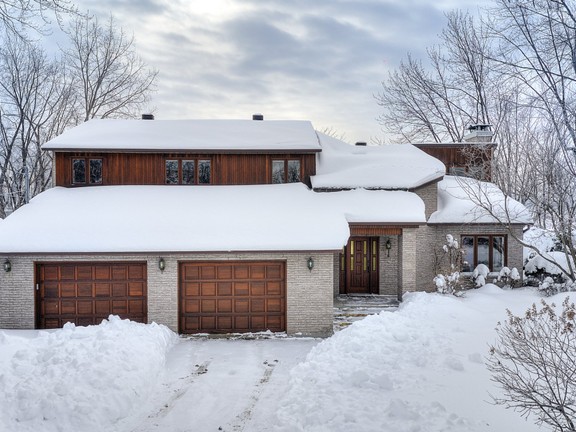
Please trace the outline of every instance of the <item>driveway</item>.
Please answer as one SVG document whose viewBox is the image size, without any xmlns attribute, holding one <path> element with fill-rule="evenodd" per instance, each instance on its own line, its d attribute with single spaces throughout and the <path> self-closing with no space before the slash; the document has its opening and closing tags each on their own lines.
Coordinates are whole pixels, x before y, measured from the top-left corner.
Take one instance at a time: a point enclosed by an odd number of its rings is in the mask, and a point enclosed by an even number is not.
<svg viewBox="0 0 576 432">
<path fill-rule="evenodd" d="M 289 372 L 295 365 L 304 360 L 310 349 L 319 343 L 321 339 L 278 338 L 263 340 L 183 339 L 170 351 L 162 391 L 154 396 L 149 417 L 136 428 L 134 432 L 163 431 L 268 431 L 275 422 L 276 407 L 281 396 L 285 393 L 289 379 Z"/>
</svg>

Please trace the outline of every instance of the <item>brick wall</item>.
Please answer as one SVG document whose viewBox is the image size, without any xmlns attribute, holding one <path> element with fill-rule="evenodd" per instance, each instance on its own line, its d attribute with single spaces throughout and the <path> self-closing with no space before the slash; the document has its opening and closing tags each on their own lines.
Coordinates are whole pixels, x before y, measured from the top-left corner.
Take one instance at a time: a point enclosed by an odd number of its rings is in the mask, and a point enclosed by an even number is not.
<svg viewBox="0 0 576 432">
<path fill-rule="evenodd" d="M 0 328 L 32 329 L 35 325 L 34 296 L 34 263 L 38 261 L 50 262 L 69 261 L 146 261 L 148 278 L 148 320 L 166 325 L 174 331 L 178 330 L 178 261 L 232 260 L 282 260 L 286 262 L 287 284 L 287 332 L 291 334 L 300 333 L 304 335 L 323 336 L 331 334 L 333 317 L 334 253 L 232 253 L 174 254 L 162 255 L 166 263 L 166 268 L 163 273 L 158 268 L 159 255 L 85 255 L 63 256 L 56 255 L 44 256 L 8 256 L 13 265 L 10 273 L 0 272 Z M 306 265 L 309 256 L 314 258 L 314 269 L 310 272 Z"/>
<path fill-rule="evenodd" d="M 380 245 L 379 256 L 379 275 L 380 295 L 392 295 L 397 296 L 399 291 L 400 283 L 400 261 L 399 256 L 400 236 L 395 235 L 393 236 L 382 236 L 379 240 Z M 386 249 L 386 243 L 388 239 L 390 240 L 391 248 L 390 250 Z"/>
<path fill-rule="evenodd" d="M 425 205 L 425 210 L 426 220 L 428 220 L 431 214 L 437 210 L 437 194 L 438 196 L 437 187 L 437 181 L 432 183 L 424 186 L 413 190 L 423 201 Z"/>
</svg>

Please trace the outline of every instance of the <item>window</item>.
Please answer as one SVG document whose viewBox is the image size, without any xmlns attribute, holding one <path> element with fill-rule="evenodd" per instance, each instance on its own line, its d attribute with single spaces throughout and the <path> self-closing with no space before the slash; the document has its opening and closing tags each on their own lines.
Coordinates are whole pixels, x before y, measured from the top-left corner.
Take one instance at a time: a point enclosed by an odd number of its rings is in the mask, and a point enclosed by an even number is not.
<svg viewBox="0 0 576 432">
<path fill-rule="evenodd" d="M 301 181 L 301 165 L 300 160 L 294 159 L 290 159 L 286 160 L 272 160 L 272 183 L 276 184 L 283 183 L 292 183 Z"/>
<path fill-rule="evenodd" d="M 191 159 L 173 159 L 171 160 L 165 160 L 165 184 L 181 184 L 185 185 L 204 184 L 211 184 L 211 160 L 205 159 L 201 160 Z"/>
<path fill-rule="evenodd" d="M 502 235 L 465 235 L 461 237 L 461 246 L 464 251 L 462 271 L 471 273 L 478 264 L 485 264 L 493 272 L 499 272 L 506 264 L 506 236 Z"/>
<path fill-rule="evenodd" d="M 102 172 L 103 163 L 102 159 L 82 158 L 74 158 L 72 161 L 72 184 L 86 184 L 88 179 L 88 184 L 102 184 L 103 180 L 103 170 Z"/>
</svg>

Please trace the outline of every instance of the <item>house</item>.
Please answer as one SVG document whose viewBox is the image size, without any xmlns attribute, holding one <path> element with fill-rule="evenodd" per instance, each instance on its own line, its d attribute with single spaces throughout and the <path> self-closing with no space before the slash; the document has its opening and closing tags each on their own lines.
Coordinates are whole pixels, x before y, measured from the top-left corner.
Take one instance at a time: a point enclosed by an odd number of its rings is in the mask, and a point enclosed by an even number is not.
<svg viewBox="0 0 576 432">
<path fill-rule="evenodd" d="M 326 335 L 332 332 L 333 297 L 338 294 L 375 294 L 400 296 L 407 291 L 432 290 L 435 271 L 435 252 L 449 233 L 462 240 L 469 269 L 482 261 L 496 271 L 504 265 L 521 268 L 523 251 L 510 232 L 468 198 L 459 179 L 445 175 L 445 164 L 412 145 L 352 146 L 315 131 L 309 121 L 232 120 L 155 120 L 149 116 L 140 120 L 91 120 L 63 133 L 42 147 L 54 153 L 54 188 L 38 195 L 0 223 L 0 252 L 5 268 L 0 273 L 0 328 L 57 328 L 69 321 L 79 325 L 95 324 L 112 313 L 137 321 L 162 323 L 181 333 L 285 331 L 289 334 Z M 511 231 L 520 236 L 527 219 L 522 205 L 504 198 L 499 190 L 489 183 L 477 183 L 516 213 L 509 223 Z"/>
</svg>

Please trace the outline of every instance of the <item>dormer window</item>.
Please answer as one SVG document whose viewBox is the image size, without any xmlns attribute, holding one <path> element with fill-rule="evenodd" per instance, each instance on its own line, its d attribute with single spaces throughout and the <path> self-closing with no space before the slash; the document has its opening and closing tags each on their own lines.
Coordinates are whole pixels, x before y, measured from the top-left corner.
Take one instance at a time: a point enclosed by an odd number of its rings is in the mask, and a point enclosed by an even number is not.
<svg viewBox="0 0 576 432">
<path fill-rule="evenodd" d="M 180 184 L 184 185 L 205 184 L 211 184 L 211 160 L 207 159 L 173 159 L 165 161 L 165 184 Z"/>
<path fill-rule="evenodd" d="M 96 184 L 102 184 L 103 179 L 102 172 L 102 165 L 103 167 L 102 159 L 98 158 L 74 158 L 72 161 L 72 183 L 76 185 L 89 184 L 95 185 Z"/>
<path fill-rule="evenodd" d="M 301 165 L 300 160 L 294 159 L 279 159 L 275 160 L 272 160 L 272 183 L 276 184 L 285 183 L 293 183 L 301 181 Z"/>
</svg>

